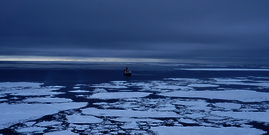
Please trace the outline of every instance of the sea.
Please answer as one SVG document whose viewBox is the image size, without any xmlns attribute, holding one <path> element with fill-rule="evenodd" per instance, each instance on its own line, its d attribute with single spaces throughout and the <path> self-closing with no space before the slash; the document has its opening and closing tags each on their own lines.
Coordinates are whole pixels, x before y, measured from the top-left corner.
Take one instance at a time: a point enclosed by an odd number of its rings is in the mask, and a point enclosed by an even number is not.
<svg viewBox="0 0 269 135">
<path fill-rule="evenodd" d="M 269 65 L 226 63 L 222 64 L 216 63 L 161 63 L 93 62 L 15 62 L 0 61 L 0 135 L 228 135 L 269 135 Z M 132 76 L 124 76 L 123 71 L 127 66 L 132 72 Z"/>
</svg>

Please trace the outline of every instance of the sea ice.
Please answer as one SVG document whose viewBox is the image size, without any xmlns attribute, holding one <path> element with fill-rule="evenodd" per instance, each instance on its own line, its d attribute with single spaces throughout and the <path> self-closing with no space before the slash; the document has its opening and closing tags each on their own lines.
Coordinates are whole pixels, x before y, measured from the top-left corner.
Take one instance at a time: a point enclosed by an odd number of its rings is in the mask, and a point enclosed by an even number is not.
<svg viewBox="0 0 269 135">
<path fill-rule="evenodd" d="M 264 122 L 269 122 L 269 110 L 265 111 L 267 112 L 234 112 L 230 111 L 226 112 L 220 111 L 212 111 L 211 114 L 219 116 L 231 117 L 237 119 L 242 119 L 255 121 Z"/>
<path fill-rule="evenodd" d="M 27 102 L 42 102 L 40 103 L 45 102 L 71 102 L 72 100 L 73 99 L 59 98 L 55 98 L 46 97 L 42 98 L 28 98 L 22 101 Z"/>
<path fill-rule="evenodd" d="M 228 90 L 226 91 L 178 91 L 163 93 L 159 94 L 159 95 L 171 97 L 181 97 L 202 98 L 219 99 L 232 100 L 236 100 L 244 102 L 256 102 L 269 101 L 269 93 L 260 92 L 245 90 Z"/>
<path fill-rule="evenodd" d="M 8 88 L 21 87 L 26 88 L 24 87 L 36 88 L 40 88 L 40 85 L 43 85 L 43 83 L 39 83 L 29 82 L 1 82 L 0 85 L 0 89 L 1 87 Z"/>
<path fill-rule="evenodd" d="M 35 124 L 38 126 L 44 127 L 49 126 L 58 125 L 62 123 L 63 122 L 55 121 L 45 121 Z"/>
<path fill-rule="evenodd" d="M 144 97 L 149 95 L 153 93 L 141 92 L 110 92 L 108 93 L 96 93 L 88 97 L 89 98 L 105 99 L 114 99 L 129 98 L 140 97 Z"/>
<path fill-rule="evenodd" d="M 240 109 L 241 105 L 240 104 L 230 103 L 214 103 L 216 104 L 212 104 L 215 106 L 224 108 L 228 110 L 235 109 Z"/>
<path fill-rule="evenodd" d="M 72 130 L 64 130 L 62 131 L 58 131 L 46 133 L 43 135 L 79 135 L 70 131 Z"/>
<path fill-rule="evenodd" d="M 17 90 L 9 91 L 5 91 L 5 93 L 11 93 L 11 95 L 20 96 L 34 96 L 49 95 L 55 95 L 64 93 L 62 92 L 53 92 L 54 90 L 58 90 L 56 89 L 24 89 L 22 90 Z"/>
<path fill-rule="evenodd" d="M 73 115 L 67 116 L 66 116 L 68 120 L 69 123 L 99 123 L 103 121 L 102 119 L 94 117 L 95 116 L 84 116 L 76 114 Z"/>
<path fill-rule="evenodd" d="M 86 92 L 90 92 L 86 90 L 71 90 L 73 91 L 68 91 L 71 92 L 79 93 Z"/>
<path fill-rule="evenodd" d="M 255 135 L 267 133 L 263 131 L 258 129 L 252 128 L 246 128 L 228 127 L 215 128 L 213 127 L 170 127 L 160 126 L 158 127 L 152 127 L 151 130 L 157 133 L 159 134 L 157 135 L 174 135 L 178 134 L 187 135 L 228 135 L 226 134 L 233 135 Z"/>
<path fill-rule="evenodd" d="M 48 104 L 5 104 L 7 103 L 0 104 L 1 111 L 0 120 L 0 129 L 6 128 L 12 124 L 13 124 L 27 120 L 29 120 L 39 118 L 45 115 L 53 114 L 58 112 L 59 111 L 63 110 L 79 108 L 87 105 L 87 103 L 86 102 L 82 102 L 78 103 L 70 102 L 72 103 L 68 103 Z"/>
<path fill-rule="evenodd" d="M 91 115 L 100 116 L 111 116 L 128 117 L 142 117 L 155 118 L 159 118 L 176 117 L 181 117 L 181 116 L 173 112 L 169 112 L 163 111 L 165 112 L 155 111 L 141 111 L 125 110 L 107 109 L 88 108 L 87 108 L 86 109 L 82 109 L 82 113 Z"/>
<path fill-rule="evenodd" d="M 187 86 L 192 87 L 219 87 L 219 85 L 207 84 L 190 84 Z"/>
<path fill-rule="evenodd" d="M 29 127 L 25 128 L 17 129 L 16 132 L 23 133 L 36 132 L 41 133 L 47 128 L 41 127 Z"/>
</svg>

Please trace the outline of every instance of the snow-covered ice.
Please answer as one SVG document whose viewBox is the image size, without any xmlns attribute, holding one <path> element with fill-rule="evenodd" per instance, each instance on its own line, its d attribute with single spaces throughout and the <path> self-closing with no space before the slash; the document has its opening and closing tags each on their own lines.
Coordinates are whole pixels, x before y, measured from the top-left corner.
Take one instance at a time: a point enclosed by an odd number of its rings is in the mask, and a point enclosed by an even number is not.
<svg viewBox="0 0 269 135">
<path fill-rule="evenodd" d="M 55 98 L 46 97 L 42 98 L 28 98 L 22 101 L 27 102 L 38 102 L 42 103 L 47 102 L 71 102 L 72 100 L 73 99 L 59 98 Z"/>
<path fill-rule="evenodd" d="M 39 118 L 45 115 L 53 114 L 58 112 L 59 111 L 63 110 L 79 108 L 87 105 L 87 103 L 83 102 L 78 103 L 70 102 L 72 103 L 68 103 L 48 104 L 9 104 L 3 103 L 5 104 L 0 104 L 1 111 L 0 120 L 1 118 L 0 125 L 0 129 L 2 129 L 7 127 L 13 124 L 27 120 L 29 120 Z"/>
<path fill-rule="evenodd" d="M 39 88 L 41 84 L 42 85 L 44 84 L 42 83 L 28 82 L 1 82 L 0 84 L 0 88 L 13 88 L 20 87 L 25 88 L 26 87 L 35 88 Z"/>
<path fill-rule="evenodd" d="M 42 121 L 44 122 L 37 123 L 36 126 L 39 126 L 44 127 L 49 126 L 58 125 L 62 123 L 63 122 L 55 121 Z"/>
<path fill-rule="evenodd" d="M 117 99 L 126 98 L 145 97 L 151 94 L 152 93 L 144 92 L 108 92 L 106 93 L 96 93 L 88 97 L 89 98 L 105 99 Z"/>
<path fill-rule="evenodd" d="M 241 105 L 240 104 L 230 103 L 215 103 L 214 106 L 220 107 L 224 108 L 228 110 L 235 109 L 240 109 Z"/>
<path fill-rule="evenodd" d="M 185 97 L 200 98 L 219 99 L 232 100 L 236 100 L 244 102 L 256 102 L 269 101 L 269 93 L 259 92 L 247 90 L 228 90 L 226 91 L 178 91 L 163 93 L 159 94 L 159 95 L 171 97 Z"/>
<path fill-rule="evenodd" d="M 58 131 L 46 133 L 43 135 L 79 135 L 75 133 L 70 130 L 61 130 L 63 131 Z"/>
<path fill-rule="evenodd" d="M 71 92 L 79 93 L 82 92 L 90 92 L 86 90 L 71 90 L 73 91 L 68 91 Z"/>
<path fill-rule="evenodd" d="M 228 135 L 226 134 L 233 135 L 260 135 L 265 133 L 267 133 L 263 131 L 258 129 L 252 128 L 247 128 L 229 127 L 223 127 L 219 128 L 209 127 L 170 127 L 160 126 L 158 127 L 152 127 L 151 130 L 152 130 L 160 135 L 174 135 L 178 134 L 187 135 Z"/>
<path fill-rule="evenodd" d="M 25 128 L 17 129 L 16 131 L 20 133 L 24 133 L 35 132 L 41 133 L 47 128 L 41 127 L 29 127 Z"/>
<path fill-rule="evenodd" d="M 212 111 L 211 114 L 219 116 L 231 117 L 237 119 L 243 119 L 255 121 L 264 122 L 269 122 L 269 110 L 265 111 L 267 112 L 239 112 L 227 111 L 229 112 L 225 111 L 226 112 L 222 111 Z"/>
<path fill-rule="evenodd" d="M 75 114 L 73 115 L 67 116 L 68 122 L 71 123 L 99 123 L 103 121 L 102 119 L 94 117 L 95 116 L 85 116 L 77 114 Z"/>
</svg>

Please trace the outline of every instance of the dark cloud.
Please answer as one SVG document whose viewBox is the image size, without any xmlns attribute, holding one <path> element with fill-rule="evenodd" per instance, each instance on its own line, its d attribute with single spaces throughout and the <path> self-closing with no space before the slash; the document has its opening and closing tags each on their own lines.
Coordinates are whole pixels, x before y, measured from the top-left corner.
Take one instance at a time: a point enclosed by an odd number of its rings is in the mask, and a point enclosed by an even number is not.
<svg viewBox="0 0 269 135">
<path fill-rule="evenodd" d="M 174 59 L 205 60 L 217 62 L 267 62 L 269 59 L 269 7 L 268 9 L 269 1 L 265 0 L 256 1 L 244 0 L 227 0 L 223 1 L 207 0 L 202 1 L 198 0 L 189 1 L 185 0 L 175 0 L 163 1 L 159 0 L 145 1 L 133 1 L 119 0 L 115 1 L 107 0 L 90 1 L 86 0 L 80 1 L 67 0 L 45 1 L 28 0 L 26 1 L 0 1 L 0 55 L 50 56 L 100 57 L 139 58 Z"/>
</svg>

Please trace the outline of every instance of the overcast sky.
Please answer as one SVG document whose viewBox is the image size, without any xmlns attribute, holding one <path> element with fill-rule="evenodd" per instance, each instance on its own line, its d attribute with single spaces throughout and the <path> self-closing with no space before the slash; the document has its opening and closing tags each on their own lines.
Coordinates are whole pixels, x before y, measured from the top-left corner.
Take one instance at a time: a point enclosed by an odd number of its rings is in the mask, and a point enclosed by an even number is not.
<svg viewBox="0 0 269 135">
<path fill-rule="evenodd" d="M 269 0 L 82 0 L 78 1 L 72 0 L 2 0 L 0 3 L 0 57 L 44 56 L 63 57 L 90 58 L 112 58 L 171 59 L 177 61 L 183 60 L 186 62 L 198 61 L 211 62 L 238 62 L 261 63 L 269 63 Z"/>
</svg>

